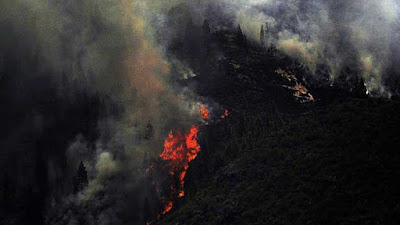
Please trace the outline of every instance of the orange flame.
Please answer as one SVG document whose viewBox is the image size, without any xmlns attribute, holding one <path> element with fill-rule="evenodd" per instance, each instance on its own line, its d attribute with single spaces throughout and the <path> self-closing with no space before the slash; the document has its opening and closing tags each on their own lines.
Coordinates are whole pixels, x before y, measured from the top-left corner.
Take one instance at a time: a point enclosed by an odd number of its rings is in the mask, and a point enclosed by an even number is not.
<svg viewBox="0 0 400 225">
<path fill-rule="evenodd" d="M 293 86 L 288 86 L 284 85 L 282 86 L 289 89 L 295 91 L 293 95 L 297 98 L 301 100 L 301 102 L 306 102 L 315 101 L 314 97 L 313 96 L 305 86 L 298 82 L 298 80 L 294 74 L 289 71 L 289 72 L 286 71 L 282 69 L 277 69 L 275 72 L 283 77 L 289 81 L 293 83 L 293 82 L 297 83 Z"/>
<path fill-rule="evenodd" d="M 221 118 L 224 119 L 229 115 L 229 113 L 227 109 L 226 108 L 224 112 L 221 116 Z"/>
<path fill-rule="evenodd" d="M 198 153 L 200 150 L 200 146 L 197 140 L 197 135 L 199 130 L 197 126 L 193 125 L 190 129 L 184 136 L 178 131 L 174 133 L 170 132 L 168 136 L 164 141 L 164 148 L 163 152 L 159 155 L 162 159 L 170 161 L 167 165 L 169 169 L 169 173 L 173 180 L 175 174 L 179 174 L 179 187 L 176 189 L 174 184 L 171 184 L 171 189 L 170 198 L 162 213 L 164 214 L 171 210 L 173 205 L 173 199 L 174 193 L 177 189 L 179 192 L 178 197 L 183 197 L 185 193 L 184 192 L 184 179 L 186 175 L 187 171 L 189 167 L 189 163 L 196 158 Z"/>
<path fill-rule="evenodd" d="M 154 169 L 154 165 L 152 163 L 145 171 L 147 175 L 152 169 Z"/>
<path fill-rule="evenodd" d="M 162 214 L 164 214 L 168 212 L 172 209 L 173 205 L 173 201 L 170 200 L 167 205 L 166 205 L 164 210 L 163 210 Z"/>
<path fill-rule="evenodd" d="M 201 104 L 201 108 L 200 111 L 204 120 L 208 119 L 209 117 L 209 111 L 206 107 L 205 104 Z"/>
</svg>

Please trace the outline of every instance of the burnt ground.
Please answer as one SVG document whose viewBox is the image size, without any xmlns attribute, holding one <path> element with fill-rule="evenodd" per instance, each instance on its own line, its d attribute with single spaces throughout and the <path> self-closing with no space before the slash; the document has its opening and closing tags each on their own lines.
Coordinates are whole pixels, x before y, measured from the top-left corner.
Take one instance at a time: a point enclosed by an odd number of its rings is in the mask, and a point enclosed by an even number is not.
<svg viewBox="0 0 400 225">
<path fill-rule="evenodd" d="M 248 41 L 244 43 L 237 40 L 237 33 L 221 31 L 214 34 L 207 42 L 208 53 L 192 60 L 183 49 L 172 48 L 171 52 L 175 55 L 188 58 L 198 76 L 187 82 L 191 85 L 195 84 L 200 95 L 214 100 L 231 112 L 226 120 L 217 119 L 202 128 L 201 142 L 202 150 L 198 157 L 191 163 L 186 179 L 186 194 L 167 215 L 163 216 L 156 224 L 334 224 L 397 224 L 400 220 L 400 136 L 400 99 L 396 97 L 390 99 L 365 96 L 365 89 L 357 80 L 352 83 L 338 83 L 332 86 L 314 80 L 302 65 L 273 49 L 263 49 Z M 283 88 L 287 81 L 274 72 L 279 68 L 290 71 L 306 82 L 309 90 L 316 98 L 316 102 L 300 103 L 293 95 L 293 91 Z"/>
</svg>

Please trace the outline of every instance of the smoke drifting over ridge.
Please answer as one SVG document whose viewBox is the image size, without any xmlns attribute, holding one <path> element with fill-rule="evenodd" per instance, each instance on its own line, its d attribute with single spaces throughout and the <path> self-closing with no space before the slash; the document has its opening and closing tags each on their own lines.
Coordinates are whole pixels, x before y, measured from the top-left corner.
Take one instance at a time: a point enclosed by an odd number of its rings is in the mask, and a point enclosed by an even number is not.
<svg viewBox="0 0 400 225">
<path fill-rule="evenodd" d="M 400 49 L 399 40 L 399 2 L 395 0 L 387 0 L 383 1 L 373 0 L 340 1 L 328 2 L 316 0 L 284 0 L 280 1 L 266 0 L 256 0 L 252 1 L 225 1 L 235 9 L 237 23 L 241 23 L 244 30 L 256 40 L 259 36 L 259 28 L 261 24 L 267 22 L 269 29 L 269 41 L 285 53 L 299 59 L 306 64 L 318 79 L 320 75 L 317 67 L 322 64 L 328 65 L 330 69 L 329 75 L 332 81 L 339 76 L 344 67 L 350 67 L 359 72 L 358 76 L 363 78 L 368 90 L 377 94 L 383 94 L 387 91 L 384 84 L 390 85 L 385 80 L 392 76 L 399 76 L 400 72 L 396 62 L 400 59 L 398 53 Z"/>
<path fill-rule="evenodd" d="M 344 76 L 349 78 L 353 76 L 362 77 L 369 91 L 378 95 L 385 94 L 390 94 L 391 91 L 398 92 L 397 88 L 392 86 L 389 80 L 398 79 L 400 72 L 398 64 L 400 47 L 399 40 L 400 25 L 399 20 L 399 9 L 400 3 L 396 0 L 363 0 L 349 1 L 343 0 L 332 2 L 316 0 L 247 0 L 195 1 L 175 1 L 176 5 L 180 5 L 179 14 L 189 14 L 193 21 L 201 24 L 203 19 L 207 18 L 214 27 L 235 26 L 240 23 L 246 35 L 256 41 L 259 41 L 261 24 L 268 23 L 268 43 L 274 45 L 280 50 L 290 56 L 296 58 L 308 66 L 316 79 L 328 79 L 334 82 L 337 77 Z M 322 64 L 329 67 L 328 76 L 320 71 Z M 342 74 L 346 68 L 351 68 L 356 74 Z M 158 17 L 162 20 L 166 15 Z M 170 7 L 173 1 L 169 1 Z M 158 5 L 152 1 L 154 5 Z"/>
</svg>

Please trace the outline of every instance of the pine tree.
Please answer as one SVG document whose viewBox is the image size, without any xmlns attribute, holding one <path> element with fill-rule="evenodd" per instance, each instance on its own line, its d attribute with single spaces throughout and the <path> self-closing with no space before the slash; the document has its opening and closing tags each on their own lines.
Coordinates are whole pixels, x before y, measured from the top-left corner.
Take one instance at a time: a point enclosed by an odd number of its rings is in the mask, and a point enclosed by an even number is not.
<svg viewBox="0 0 400 225">
<path fill-rule="evenodd" d="M 83 190 L 84 188 L 88 186 L 88 183 L 87 172 L 83 163 L 84 162 L 80 162 L 79 168 L 78 169 L 77 174 L 74 179 L 74 193 L 76 193 Z"/>
<path fill-rule="evenodd" d="M 147 151 L 146 150 L 142 161 L 142 172 L 144 176 L 146 173 L 146 171 L 149 167 L 149 160 L 147 155 Z"/>
<path fill-rule="evenodd" d="M 3 205 L 8 206 L 6 205 L 10 203 L 9 202 L 14 198 L 14 188 L 12 187 L 12 183 L 7 173 L 4 173 L 3 183 L 2 190 L 1 202 L 5 204 Z"/>
<path fill-rule="evenodd" d="M 353 92 L 355 96 L 360 98 L 364 98 L 368 95 L 367 93 L 367 89 L 363 79 L 361 78 L 358 79 L 357 78 L 353 85 Z"/>
<path fill-rule="evenodd" d="M 247 45 L 247 39 L 246 35 L 243 35 L 243 46 L 246 50 L 247 51 L 248 50 Z"/>
<path fill-rule="evenodd" d="M 262 47 L 266 46 L 265 45 L 265 35 L 264 26 L 265 25 L 261 24 L 260 35 L 260 42 Z"/>
<path fill-rule="evenodd" d="M 145 129 L 144 135 L 144 139 L 147 140 L 151 140 L 154 134 L 153 127 L 154 126 L 152 126 L 150 121 L 148 121 L 148 122 Z"/>
<path fill-rule="evenodd" d="M 243 34 L 240 24 L 238 24 L 237 31 L 237 38 L 236 36 L 237 40 L 237 43 L 240 45 L 244 44 L 243 43 L 243 39 L 244 40 Z"/>
<path fill-rule="evenodd" d="M 144 222 L 147 222 L 151 221 L 152 217 L 151 219 L 151 211 L 148 198 L 146 196 L 144 203 L 143 212 L 143 216 Z"/>
<path fill-rule="evenodd" d="M 186 25 L 185 34 L 185 39 L 187 39 L 191 37 L 193 32 L 194 26 L 192 19 L 189 19 L 189 20 Z"/>
<path fill-rule="evenodd" d="M 209 23 L 207 19 L 205 19 L 203 23 L 203 24 L 202 28 L 204 33 L 207 35 L 211 34 L 210 33 L 210 29 L 211 31 Z"/>
</svg>

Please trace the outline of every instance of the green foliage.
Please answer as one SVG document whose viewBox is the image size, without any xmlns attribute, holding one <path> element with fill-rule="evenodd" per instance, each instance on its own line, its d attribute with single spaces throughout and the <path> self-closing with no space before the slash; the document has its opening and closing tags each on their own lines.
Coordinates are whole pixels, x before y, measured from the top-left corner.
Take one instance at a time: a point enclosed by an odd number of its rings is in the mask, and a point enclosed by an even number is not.
<svg viewBox="0 0 400 225">
<path fill-rule="evenodd" d="M 341 102 L 332 103 L 326 107 L 316 107 L 300 114 L 283 116 L 283 123 L 279 116 L 268 113 L 264 115 L 246 117 L 240 122 L 226 121 L 227 133 L 225 142 L 211 157 L 220 157 L 219 164 L 223 164 L 212 174 L 204 178 L 197 187 L 197 191 L 187 190 L 189 194 L 182 205 L 161 220 L 159 224 L 245 224 L 395 224 L 399 218 L 395 216 L 399 212 L 400 188 L 398 180 L 400 160 L 400 138 L 398 134 L 400 127 L 400 101 L 383 99 L 367 98 L 369 99 L 351 99 Z M 209 160 L 201 154 L 195 164 L 202 160 Z"/>
<path fill-rule="evenodd" d="M 391 99 L 367 98 L 362 80 L 358 80 L 353 84 L 333 87 L 313 85 L 306 68 L 294 60 L 281 53 L 273 46 L 266 50 L 249 42 L 248 48 L 244 52 L 244 36 L 240 27 L 232 31 L 218 31 L 213 35 L 219 45 L 213 44 L 210 52 L 222 52 L 223 56 L 208 54 L 206 74 L 211 74 L 209 79 L 199 79 L 199 93 L 216 101 L 228 109 L 231 115 L 226 119 L 203 127 L 202 149 L 197 158 L 191 164 L 185 180 L 185 197 L 166 215 L 156 224 L 274 224 L 398 224 L 400 212 L 400 186 L 398 180 L 400 168 L 400 139 L 398 135 L 400 128 L 400 100 L 396 98 Z M 310 104 L 301 104 L 294 100 L 293 94 L 281 87 L 288 81 L 274 72 L 279 68 L 292 71 L 298 80 L 307 80 L 307 87 L 318 101 Z"/>
</svg>

